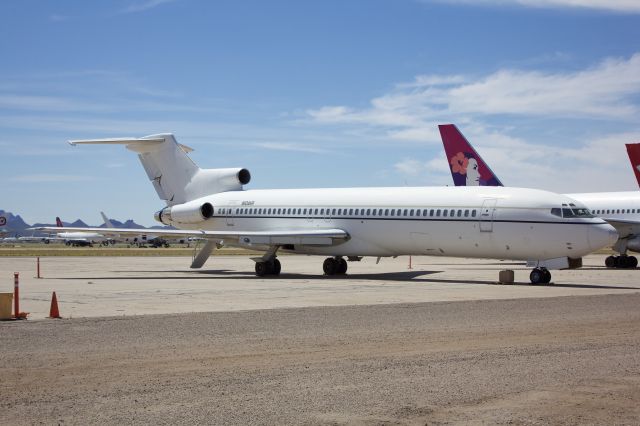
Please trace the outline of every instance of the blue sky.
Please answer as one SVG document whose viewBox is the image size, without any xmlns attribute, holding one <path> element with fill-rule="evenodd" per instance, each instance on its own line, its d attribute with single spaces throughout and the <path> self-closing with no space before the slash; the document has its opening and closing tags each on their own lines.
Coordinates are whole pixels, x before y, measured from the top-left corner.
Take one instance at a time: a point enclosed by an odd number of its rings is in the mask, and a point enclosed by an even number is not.
<svg viewBox="0 0 640 426">
<path fill-rule="evenodd" d="M 0 208 L 22 215 L 27 222 L 52 222 L 55 216 L 98 224 L 100 210 L 119 220 L 132 219 L 144 225 L 154 224 L 152 214 L 162 206 L 135 155 L 120 147 L 69 147 L 68 139 L 135 136 L 172 131 L 180 142 L 196 149 L 190 156 L 202 167 L 248 167 L 253 175 L 249 188 L 451 185 L 436 124 L 456 123 L 506 184 L 565 192 L 636 190 L 637 186 L 623 144 L 640 141 L 640 2 L 629 0 L 370 0 L 274 1 L 125 0 L 106 2 L 28 1 L 0 3 L 0 180 Z"/>
</svg>

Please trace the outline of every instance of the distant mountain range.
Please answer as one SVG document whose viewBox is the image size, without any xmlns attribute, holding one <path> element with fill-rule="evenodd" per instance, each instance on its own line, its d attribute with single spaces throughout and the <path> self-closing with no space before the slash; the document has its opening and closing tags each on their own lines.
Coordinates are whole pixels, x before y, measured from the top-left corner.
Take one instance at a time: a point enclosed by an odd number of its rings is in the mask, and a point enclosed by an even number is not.
<svg viewBox="0 0 640 426">
<path fill-rule="evenodd" d="M 33 235 L 38 236 L 38 234 L 26 229 L 33 227 L 41 227 L 48 226 L 55 227 L 56 223 L 35 223 L 31 225 L 25 222 L 20 215 L 14 215 L 13 213 L 0 209 L 0 217 L 4 217 L 6 219 L 6 223 L 4 226 L 0 226 L 0 230 L 7 233 L 7 236 L 14 236 L 16 233 L 20 236 L 27 235 Z M 129 229 L 133 228 L 156 229 L 173 229 L 165 226 L 155 226 L 148 228 L 138 224 L 130 219 L 123 222 L 114 219 L 110 219 L 114 227 L 119 228 L 124 228 Z M 65 227 L 107 227 L 104 223 L 94 226 L 88 225 L 80 219 L 73 222 L 62 222 Z"/>
</svg>

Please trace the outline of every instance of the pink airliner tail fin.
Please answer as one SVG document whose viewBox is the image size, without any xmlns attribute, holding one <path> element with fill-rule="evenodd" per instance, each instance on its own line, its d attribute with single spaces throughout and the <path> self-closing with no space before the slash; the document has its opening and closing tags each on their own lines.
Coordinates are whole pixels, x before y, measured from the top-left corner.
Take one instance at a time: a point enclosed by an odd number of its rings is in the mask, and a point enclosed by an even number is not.
<svg viewBox="0 0 640 426">
<path fill-rule="evenodd" d="M 639 186 L 640 186 L 640 143 L 634 143 L 632 144 L 626 144 L 626 147 L 631 164 Z"/>
<path fill-rule="evenodd" d="M 59 227 L 63 227 L 63 224 L 59 217 L 56 217 L 56 226 Z"/>
<path fill-rule="evenodd" d="M 444 124 L 438 126 L 443 143 L 449 166 L 455 186 L 503 186 L 501 182 L 454 124 Z"/>
</svg>

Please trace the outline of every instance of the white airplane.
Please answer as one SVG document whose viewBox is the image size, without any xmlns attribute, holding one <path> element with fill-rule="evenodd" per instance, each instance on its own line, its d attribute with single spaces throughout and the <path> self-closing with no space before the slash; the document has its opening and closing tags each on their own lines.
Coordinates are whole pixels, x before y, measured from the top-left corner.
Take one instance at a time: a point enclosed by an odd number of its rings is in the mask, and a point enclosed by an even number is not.
<svg viewBox="0 0 640 426">
<path fill-rule="evenodd" d="M 146 244 L 150 244 L 154 247 L 169 247 L 169 243 L 166 239 L 153 235 L 142 234 L 134 235 L 124 235 L 109 233 L 110 236 L 114 237 L 119 239 L 124 237 L 124 242 L 135 245 L 141 247 L 146 246 Z M 104 222 L 107 228 L 116 229 L 110 220 L 105 214 L 104 212 L 100 212 Z M 185 239 L 184 238 L 181 240 L 177 240 L 177 242 L 183 243 Z M 110 241 L 114 241 L 113 239 Z"/>
<path fill-rule="evenodd" d="M 635 268 L 638 263 L 637 257 L 627 255 L 628 250 L 640 252 L 640 191 L 627 191 L 625 192 L 576 193 L 565 195 L 588 207 L 592 213 L 603 218 L 617 230 L 619 237 L 613 245 L 613 250 L 619 253 L 619 256 L 608 256 L 605 261 L 606 267 L 627 268 Z M 451 124 L 439 125 L 441 136 L 454 182 L 455 186 L 503 186 L 500 181 L 455 125 Z M 575 201 L 564 202 L 561 210 L 554 210 L 555 214 L 565 217 L 571 217 L 576 211 Z M 628 153 L 633 166 L 640 164 L 640 147 L 636 144 L 627 144 Z M 640 171 L 637 175 L 640 183 Z"/>
<path fill-rule="evenodd" d="M 382 257 L 406 255 L 426 255 L 526 260 L 533 269 L 530 275 L 531 283 L 548 283 L 551 279 L 550 269 L 572 268 L 581 266 L 581 256 L 613 243 L 618 238 L 614 228 L 579 206 L 572 217 L 559 217 L 552 212 L 574 201 L 564 196 L 541 190 L 514 188 L 473 188 L 437 187 L 409 188 L 359 188 L 244 190 L 242 186 L 250 182 L 250 172 L 243 168 L 201 169 L 186 155 L 191 149 L 177 143 L 172 134 L 160 134 L 139 138 L 70 141 L 70 145 L 89 144 L 120 144 L 137 153 L 160 198 L 168 205 L 154 215 L 157 221 L 180 229 L 153 232 L 163 236 L 203 237 L 207 242 L 192 261 L 191 268 L 200 268 L 216 246 L 226 245 L 265 250 L 265 255 L 254 259 L 257 276 L 280 274 L 281 266 L 276 256 L 278 250 L 294 253 L 328 256 L 322 266 L 326 275 L 347 273 L 347 260 L 358 261 L 364 256 Z M 140 233 L 144 230 L 90 229 L 84 231 Z"/>
<path fill-rule="evenodd" d="M 80 247 L 83 246 L 92 246 L 94 243 L 99 242 L 106 246 L 109 242 L 111 238 L 98 230 L 101 228 L 65 228 L 60 218 L 56 216 L 56 227 L 48 227 L 46 230 L 55 232 L 57 236 L 44 239 L 45 244 L 48 244 L 50 241 L 61 240 L 68 246 Z M 39 230 L 45 230 L 45 228 L 35 228 Z M 66 231 L 61 232 L 62 228 Z"/>
</svg>

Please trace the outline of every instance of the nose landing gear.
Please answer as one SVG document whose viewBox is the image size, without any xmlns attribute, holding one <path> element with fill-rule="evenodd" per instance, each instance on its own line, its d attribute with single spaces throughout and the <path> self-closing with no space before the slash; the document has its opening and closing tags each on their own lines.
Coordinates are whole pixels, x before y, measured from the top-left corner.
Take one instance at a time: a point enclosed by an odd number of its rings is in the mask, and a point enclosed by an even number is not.
<svg viewBox="0 0 640 426">
<path fill-rule="evenodd" d="M 539 268 L 535 268 L 531 271 L 530 276 L 530 280 L 532 284 L 546 284 L 550 283 L 551 279 L 551 274 L 549 270 L 543 267 Z"/>
</svg>

